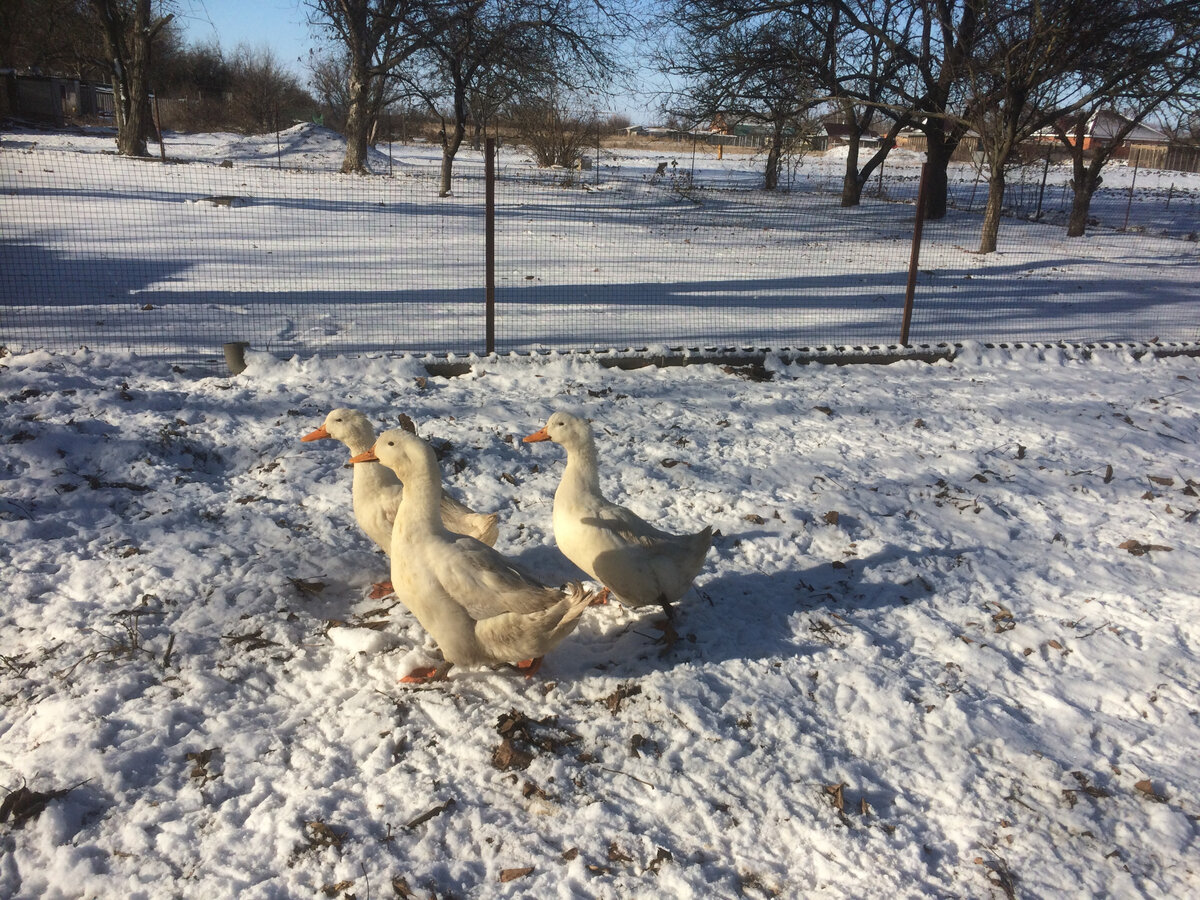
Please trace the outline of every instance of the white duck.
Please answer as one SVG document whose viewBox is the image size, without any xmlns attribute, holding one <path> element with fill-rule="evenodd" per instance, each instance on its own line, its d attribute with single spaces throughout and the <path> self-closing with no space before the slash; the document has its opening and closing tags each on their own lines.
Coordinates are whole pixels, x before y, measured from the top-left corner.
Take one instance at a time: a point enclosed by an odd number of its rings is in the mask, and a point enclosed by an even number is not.
<svg viewBox="0 0 1200 900">
<path fill-rule="evenodd" d="M 359 465 L 354 467 L 352 482 L 352 504 L 356 520 L 365 533 L 387 553 L 390 548 L 392 527 L 403 490 L 401 483 L 390 469 L 382 465 Z M 300 439 L 307 442 L 330 437 L 344 444 L 352 455 L 362 454 L 375 443 L 375 431 L 367 417 L 360 412 L 350 409 L 340 408 L 331 411 L 322 425 Z M 493 546 L 498 536 L 498 514 L 478 514 L 453 497 L 443 493 L 441 513 L 446 526 L 451 531 L 472 536 Z"/>
<path fill-rule="evenodd" d="M 443 676 L 449 666 L 513 663 L 531 675 L 541 663 L 541 657 L 573 631 L 592 597 L 576 582 L 563 589 L 546 586 L 487 545 L 471 537 L 449 533 L 439 513 L 442 495 L 441 478 L 435 454 L 426 441 L 398 428 L 380 435 L 373 448 L 350 459 L 357 466 L 375 460 L 396 474 L 405 487 L 390 540 L 391 576 L 399 597 L 432 636 L 445 657 L 446 666 L 412 672 L 405 681 L 422 681 Z"/>
<path fill-rule="evenodd" d="M 670 604 L 685 594 L 700 571 L 712 540 L 712 526 L 692 535 L 675 535 L 656 528 L 626 508 L 607 501 L 600 489 L 597 451 L 591 426 L 583 419 L 561 410 L 551 414 L 544 428 L 524 438 L 524 442 L 552 441 L 564 446 L 568 459 L 553 504 L 553 529 L 556 542 L 562 553 L 628 606 L 661 605 L 670 618 Z"/>
<path fill-rule="evenodd" d="M 401 483 L 390 469 L 382 465 L 357 465 L 353 467 L 352 488 L 352 503 L 355 519 L 364 532 L 386 553 L 390 552 L 392 528 L 403 491 Z M 375 429 L 365 415 L 353 409 L 337 408 L 330 412 L 321 426 L 301 438 L 305 442 L 331 438 L 343 443 L 354 456 L 370 449 L 375 440 Z M 452 531 L 472 536 L 490 545 L 494 544 L 498 536 L 498 515 L 476 513 L 453 497 L 443 494 L 441 514 L 447 528 Z M 373 596 L 382 596 L 392 590 L 385 581 L 374 586 Z"/>
</svg>

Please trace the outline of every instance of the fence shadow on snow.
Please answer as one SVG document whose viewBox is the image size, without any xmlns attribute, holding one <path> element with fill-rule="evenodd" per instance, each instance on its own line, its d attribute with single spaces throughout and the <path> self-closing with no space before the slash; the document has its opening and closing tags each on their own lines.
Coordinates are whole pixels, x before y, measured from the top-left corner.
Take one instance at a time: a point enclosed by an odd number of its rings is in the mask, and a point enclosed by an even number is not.
<svg viewBox="0 0 1200 900">
<path fill-rule="evenodd" d="M 262 164 L 261 158 L 220 167 L 209 160 L 167 164 L 4 140 L 0 145 L 0 316 L 0 342 L 12 349 L 117 349 L 192 363 L 217 359 L 224 343 L 241 342 L 282 355 L 368 353 L 471 354 L 487 350 L 486 193 L 480 154 L 465 153 L 457 167 L 452 197 L 438 198 L 435 162 L 403 159 L 366 178 Z M 919 166 L 888 165 L 857 208 L 841 209 L 839 163 L 807 160 L 789 176 L 787 192 L 763 193 L 751 162 L 722 172 L 712 158 L 690 162 L 685 176 L 657 177 L 655 161 L 612 152 L 592 172 L 537 171 L 517 154 L 502 156 L 495 185 L 494 349 L 498 352 L 712 349 L 891 346 L 900 338 Z M 1063 185 L 1045 183 L 1050 169 L 1036 166 L 1013 175 L 1013 185 L 1037 185 L 1037 219 L 1023 204 L 1032 192 L 1014 186 L 1012 216 L 1002 223 L 998 253 L 975 253 L 985 192 L 970 167 L 951 170 L 951 213 L 924 229 L 909 343 L 1200 341 L 1200 246 L 1195 241 L 1200 180 L 1164 187 L 1147 176 L 1122 198 L 1101 198 L 1088 236 L 1066 239 Z"/>
</svg>

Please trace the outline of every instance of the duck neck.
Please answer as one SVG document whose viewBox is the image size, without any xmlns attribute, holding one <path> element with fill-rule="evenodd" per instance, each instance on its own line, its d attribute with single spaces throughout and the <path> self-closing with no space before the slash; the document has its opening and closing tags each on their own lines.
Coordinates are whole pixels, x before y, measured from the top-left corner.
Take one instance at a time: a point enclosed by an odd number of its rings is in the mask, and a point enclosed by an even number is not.
<svg viewBox="0 0 1200 900">
<path fill-rule="evenodd" d="M 567 450 L 567 461 L 564 473 L 564 480 L 571 479 L 581 482 L 583 486 L 597 492 L 599 491 L 599 478 L 596 446 L 593 438 L 589 435 L 585 440 Z"/>
<path fill-rule="evenodd" d="M 436 470 L 425 477 L 411 479 L 405 483 L 397 519 L 428 530 L 439 531 L 443 529 L 441 510 L 442 489 L 439 474 Z"/>
<path fill-rule="evenodd" d="M 343 442 L 352 455 L 358 455 L 372 448 L 375 441 L 374 431 L 369 426 L 364 429 L 351 429 L 345 435 Z"/>
</svg>

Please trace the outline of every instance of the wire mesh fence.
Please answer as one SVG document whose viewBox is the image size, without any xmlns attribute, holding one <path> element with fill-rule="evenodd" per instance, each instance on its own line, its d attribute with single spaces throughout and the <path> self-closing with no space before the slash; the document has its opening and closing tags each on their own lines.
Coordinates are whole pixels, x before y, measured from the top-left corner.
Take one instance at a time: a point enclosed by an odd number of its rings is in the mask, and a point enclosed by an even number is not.
<svg viewBox="0 0 1200 900">
<path fill-rule="evenodd" d="M 386 148 L 372 156 L 373 176 L 340 175 L 336 136 L 310 125 L 262 139 L 180 135 L 167 140 L 167 162 L 117 158 L 103 140 L 79 138 L 49 146 L 45 136 L 7 133 L 0 144 L 0 342 L 12 349 L 91 347 L 187 360 L 211 359 L 233 340 L 283 355 L 398 352 L 462 355 L 485 352 L 485 213 L 482 153 L 461 152 L 449 196 L 439 196 L 437 150 L 419 145 Z M 761 162 L 752 154 L 604 152 L 589 170 L 538 170 L 517 147 L 501 151 L 495 190 L 495 347 L 496 351 L 846 347 L 895 344 L 900 336 L 920 161 L 889 163 L 867 183 L 861 206 L 840 207 L 841 165 L 836 156 L 806 158 L 785 170 L 780 192 L 761 191 Z M 1060 173 L 1037 163 L 1009 173 L 1009 208 L 996 254 L 975 253 L 987 187 L 971 165 L 951 169 L 950 214 L 924 227 L 910 342 L 980 341 L 1200 341 L 1200 260 L 1197 176 L 1121 172 L 1093 203 L 1094 224 L 1086 238 L 1067 239 L 1063 224 L 1071 200 Z"/>
</svg>

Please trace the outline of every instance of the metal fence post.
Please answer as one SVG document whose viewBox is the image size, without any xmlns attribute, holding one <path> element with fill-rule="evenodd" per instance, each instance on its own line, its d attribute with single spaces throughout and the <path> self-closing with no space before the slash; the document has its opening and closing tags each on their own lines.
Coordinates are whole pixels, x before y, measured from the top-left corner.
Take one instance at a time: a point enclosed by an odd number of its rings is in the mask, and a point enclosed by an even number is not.
<svg viewBox="0 0 1200 900">
<path fill-rule="evenodd" d="M 485 251 L 486 258 L 485 271 L 485 297 L 486 317 L 485 334 L 486 353 L 490 355 L 495 353 L 495 168 L 496 142 L 494 137 L 488 137 L 485 141 Z"/>
<path fill-rule="evenodd" d="M 914 302 L 917 270 L 926 204 L 927 172 L 929 164 L 925 162 L 922 167 L 919 185 L 906 292 L 899 343 L 907 346 Z"/>
</svg>

